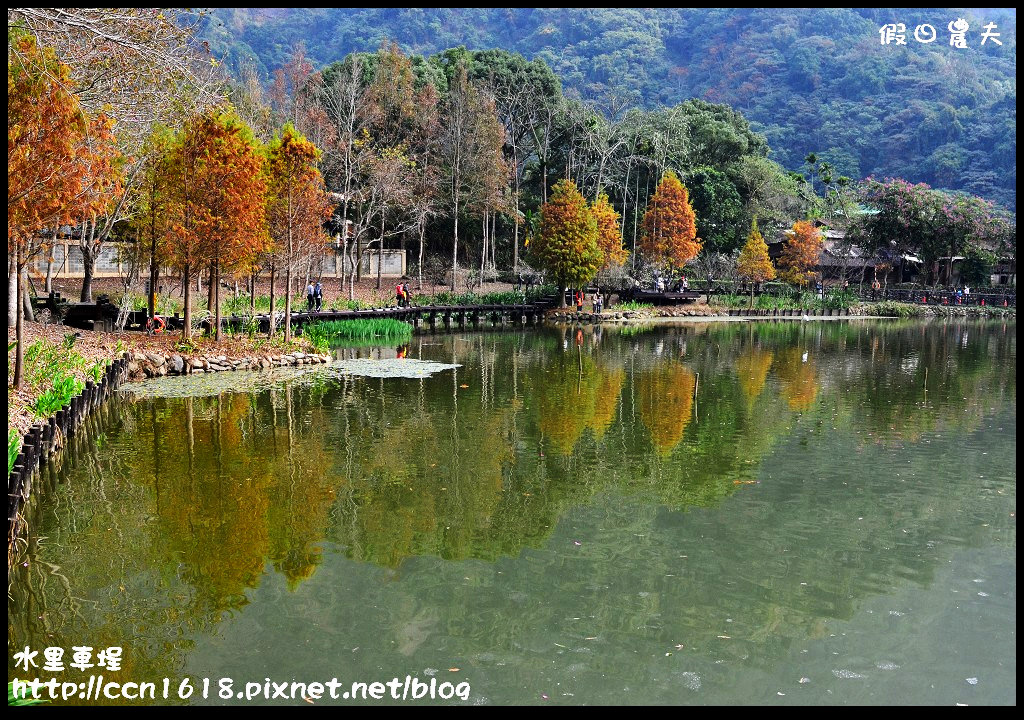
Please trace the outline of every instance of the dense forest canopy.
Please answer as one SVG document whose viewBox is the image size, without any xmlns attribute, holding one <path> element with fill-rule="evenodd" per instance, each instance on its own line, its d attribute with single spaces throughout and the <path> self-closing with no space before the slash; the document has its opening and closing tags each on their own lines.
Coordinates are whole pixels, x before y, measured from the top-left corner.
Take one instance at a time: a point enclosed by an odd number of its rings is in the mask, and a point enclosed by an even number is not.
<svg viewBox="0 0 1024 720">
<path fill-rule="evenodd" d="M 803 170 L 804 158 L 812 152 L 852 179 L 893 176 L 981 196 L 1008 207 L 1015 208 L 1015 11 L 1006 9 L 655 9 L 391 9 L 219 9 L 210 14 L 202 38 L 235 69 L 251 61 L 264 76 L 286 63 L 296 43 L 304 42 L 309 59 L 316 67 L 327 66 L 353 52 L 375 52 L 386 38 L 393 40 L 408 54 L 428 56 L 458 46 L 479 49 L 500 48 L 544 61 L 560 80 L 567 95 L 595 101 L 613 121 L 633 107 L 652 109 L 674 106 L 691 97 L 730 105 L 746 117 L 772 148 L 771 158 L 789 170 Z M 893 21 L 907 25 L 907 45 L 882 45 L 878 28 Z M 969 22 L 965 48 L 950 47 L 947 24 L 960 16 Z M 925 45 L 914 40 L 913 28 L 926 23 L 937 28 L 937 41 Z M 984 25 L 994 22 L 1002 45 L 981 41 Z"/>
</svg>

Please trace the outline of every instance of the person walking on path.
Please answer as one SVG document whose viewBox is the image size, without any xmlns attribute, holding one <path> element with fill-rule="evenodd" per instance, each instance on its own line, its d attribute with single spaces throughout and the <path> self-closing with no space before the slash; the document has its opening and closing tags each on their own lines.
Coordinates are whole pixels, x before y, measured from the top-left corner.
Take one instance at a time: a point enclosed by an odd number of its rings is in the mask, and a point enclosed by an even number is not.
<svg viewBox="0 0 1024 720">
<path fill-rule="evenodd" d="M 315 304 L 315 289 L 314 285 L 311 280 L 307 288 L 307 311 L 313 311 Z"/>
<path fill-rule="evenodd" d="M 411 297 L 410 290 L 408 282 L 404 282 L 402 288 L 403 286 L 403 296 L 404 306 L 408 308 L 411 306 Z"/>
<path fill-rule="evenodd" d="M 321 283 L 317 281 L 314 288 L 314 310 L 318 313 L 322 311 L 323 301 L 322 287 Z"/>
<path fill-rule="evenodd" d="M 403 287 L 401 283 L 398 283 L 395 288 L 396 296 L 396 301 L 397 307 L 403 307 L 403 302 L 404 298 Z"/>
</svg>

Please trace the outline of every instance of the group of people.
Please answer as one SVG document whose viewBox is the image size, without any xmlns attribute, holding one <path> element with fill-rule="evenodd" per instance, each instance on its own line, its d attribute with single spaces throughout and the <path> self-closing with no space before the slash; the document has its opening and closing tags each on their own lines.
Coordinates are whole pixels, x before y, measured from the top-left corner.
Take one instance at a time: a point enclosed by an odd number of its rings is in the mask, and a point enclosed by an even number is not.
<svg viewBox="0 0 1024 720">
<path fill-rule="evenodd" d="M 593 312 L 595 313 L 599 313 L 603 311 L 603 296 L 598 288 L 594 293 L 592 298 Z M 583 310 L 585 299 L 585 295 L 582 290 L 578 290 L 574 293 L 573 297 L 576 306 L 577 312 L 582 312 Z"/>
<path fill-rule="evenodd" d="M 400 307 L 410 307 L 411 296 L 408 282 L 397 284 L 395 289 L 397 306 Z"/>
<path fill-rule="evenodd" d="M 689 288 L 688 281 L 684 274 L 672 287 L 672 292 L 686 292 Z M 667 288 L 667 283 L 665 279 L 659 275 L 655 278 L 654 285 L 655 292 L 665 292 Z"/>
<path fill-rule="evenodd" d="M 322 288 L 321 283 L 318 281 L 314 283 L 312 281 L 307 287 L 307 310 L 310 312 L 319 312 L 322 310 L 323 300 Z"/>
</svg>

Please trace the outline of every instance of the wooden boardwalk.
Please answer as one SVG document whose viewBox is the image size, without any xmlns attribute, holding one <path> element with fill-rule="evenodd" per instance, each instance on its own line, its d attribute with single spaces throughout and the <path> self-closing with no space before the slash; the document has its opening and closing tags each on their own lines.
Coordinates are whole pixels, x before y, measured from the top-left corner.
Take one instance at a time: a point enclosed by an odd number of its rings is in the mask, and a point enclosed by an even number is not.
<svg viewBox="0 0 1024 720">
<path fill-rule="evenodd" d="M 292 327 L 297 328 L 309 322 L 388 317 L 410 323 L 417 329 L 424 325 L 435 330 L 439 324 L 447 329 L 455 325 L 461 328 L 471 325 L 477 327 L 488 321 L 496 326 L 507 322 L 532 325 L 538 322 L 545 310 L 556 305 L 556 297 L 546 297 L 532 303 L 521 304 L 433 305 L 402 307 L 390 307 L 356 310 L 292 311 L 291 316 Z M 112 331 L 118 308 L 107 302 L 85 303 L 67 303 L 57 296 L 37 302 L 39 308 L 48 308 L 69 327 Z M 129 312 L 125 330 L 144 331 L 148 316 L 145 310 Z M 222 315 L 221 322 L 223 327 L 241 330 L 251 320 L 248 315 Z M 168 331 L 180 329 L 184 321 L 179 312 L 172 316 L 163 316 Z M 270 320 L 268 313 L 254 315 L 260 332 L 268 332 Z M 277 311 L 276 316 L 279 328 L 283 321 L 284 311 Z M 213 323 L 209 318 L 204 321 L 207 328 Z"/>
<path fill-rule="evenodd" d="M 485 304 L 458 306 L 445 306 L 435 305 L 379 308 L 360 310 L 326 310 L 318 312 L 293 312 L 291 316 L 292 327 L 296 328 L 310 322 L 350 320 L 368 318 L 390 318 L 410 323 L 417 329 L 422 327 L 435 330 L 440 326 L 447 330 L 455 326 L 462 329 L 468 326 L 476 328 L 488 322 L 494 327 L 505 323 L 535 325 L 542 317 L 544 312 L 554 304 L 554 299 L 545 299 L 539 302 L 518 305 L 496 304 Z M 248 316 L 231 315 L 221 319 L 227 327 L 240 328 L 248 321 Z M 264 313 L 253 317 L 259 325 L 259 332 L 269 332 L 270 314 Z M 168 327 L 180 325 L 181 319 L 177 316 L 168 319 Z M 276 316 L 279 328 L 283 320 L 283 312 L 277 312 Z"/>
</svg>

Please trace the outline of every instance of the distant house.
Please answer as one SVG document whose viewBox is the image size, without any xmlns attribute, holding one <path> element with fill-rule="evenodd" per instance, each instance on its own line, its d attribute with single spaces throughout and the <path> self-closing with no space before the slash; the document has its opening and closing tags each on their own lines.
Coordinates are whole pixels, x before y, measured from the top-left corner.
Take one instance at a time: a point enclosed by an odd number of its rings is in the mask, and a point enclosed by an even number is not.
<svg viewBox="0 0 1024 720">
<path fill-rule="evenodd" d="M 845 280 L 851 284 L 870 283 L 876 278 L 881 284 L 891 284 L 928 281 L 928 269 L 923 259 L 913 254 L 896 255 L 881 251 L 870 253 L 855 244 L 845 242 L 845 231 L 814 221 L 823 236 L 824 245 L 815 270 L 826 284 L 840 284 Z M 936 263 L 934 280 L 938 285 L 953 286 L 961 285 L 961 269 L 965 256 L 941 257 Z M 993 267 L 990 279 L 992 286 L 1016 286 L 1016 266 L 1014 257 L 1001 257 Z M 770 258 L 776 263 L 782 253 L 786 240 L 793 231 L 784 229 L 774 241 L 768 244 Z"/>
<path fill-rule="evenodd" d="M 1014 258 L 1001 258 L 993 268 L 991 276 L 991 284 L 995 286 L 999 285 L 1016 287 L 1016 270 Z"/>
</svg>

